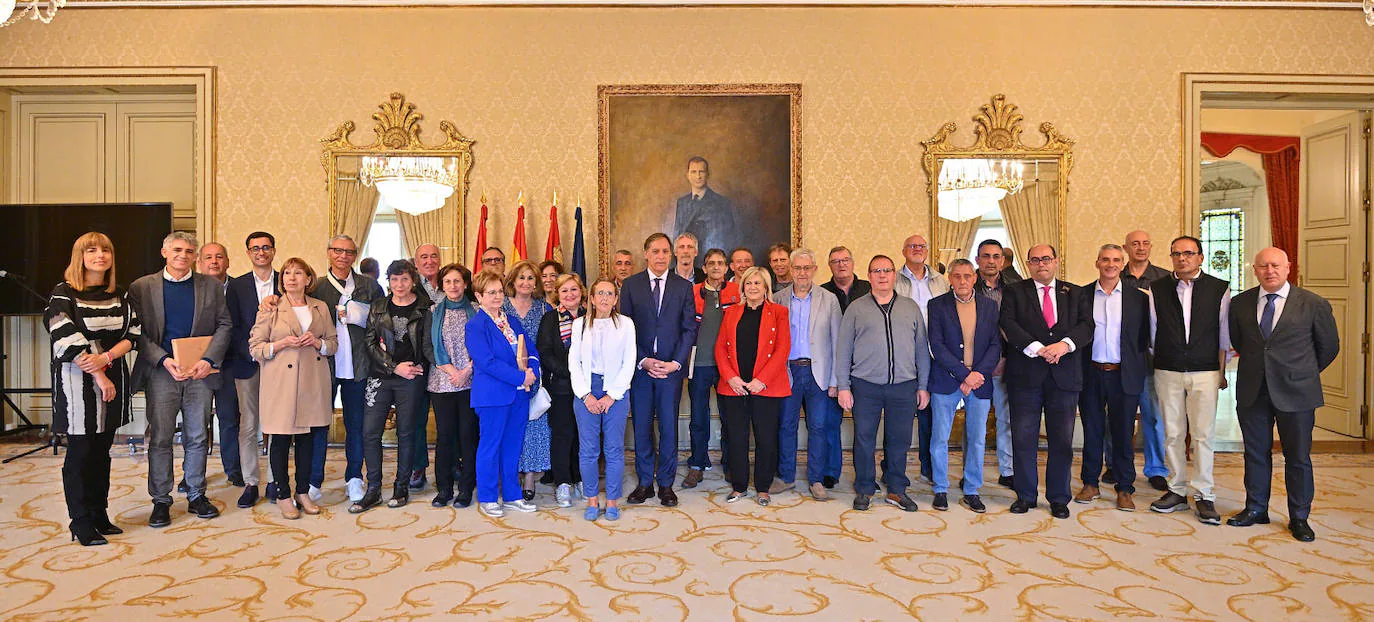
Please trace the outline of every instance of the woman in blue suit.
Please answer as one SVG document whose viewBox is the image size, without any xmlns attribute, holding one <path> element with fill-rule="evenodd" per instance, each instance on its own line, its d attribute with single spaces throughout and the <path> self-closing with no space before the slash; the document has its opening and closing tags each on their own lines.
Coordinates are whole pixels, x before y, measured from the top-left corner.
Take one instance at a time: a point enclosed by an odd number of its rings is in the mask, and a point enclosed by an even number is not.
<svg viewBox="0 0 1374 622">
<path fill-rule="evenodd" d="M 487 516 L 500 517 L 506 509 L 532 513 L 537 507 L 523 498 L 517 471 L 529 409 L 530 392 L 539 377 L 539 360 L 533 336 L 527 336 L 519 321 L 510 321 L 502 310 L 505 294 L 501 276 L 493 271 L 485 270 L 474 277 L 474 288 L 480 308 L 466 325 L 465 343 L 474 368 L 470 403 L 479 416 L 479 442 L 477 452 L 477 493 L 480 511 Z M 523 336 L 528 355 L 527 370 L 519 370 L 516 353 Z"/>
</svg>

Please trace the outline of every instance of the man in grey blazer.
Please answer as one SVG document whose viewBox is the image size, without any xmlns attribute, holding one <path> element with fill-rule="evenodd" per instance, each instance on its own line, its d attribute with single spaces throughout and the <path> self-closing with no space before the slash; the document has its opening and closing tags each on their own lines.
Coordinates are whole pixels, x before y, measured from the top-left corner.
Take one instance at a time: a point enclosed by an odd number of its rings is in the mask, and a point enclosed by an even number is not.
<svg viewBox="0 0 1374 622">
<path fill-rule="evenodd" d="M 808 439 L 807 475 L 809 491 L 816 500 L 828 500 L 827 481 L 833 487 L 839 476 L 839 465 L 830 463 L 829 458 L 840 441 L 839 410 L 836 400 L 838 382 L 834 372 L 834 352 L 842 317 L 837 296 L 815 284 L 816 258 L 811 250 L 803 248 L 790 252 L 789 267 L 793 282 L 773 295 L 774 302 L 789 308 L 791 347 L 788 363 L 792 390 L 784 402 L 779 425 L 779 455 L 778 476 L 770 492 L 780 492 L 795 486 L 796 462 L 800 413 L 805 408 Z"/>
<path fill-rule="evenodd" d="M 1316 538 L 1307 521 L 1315 491 L 1310 454 L 1316 409 L 1324 404 L 1320 373 L 1335 360 L 1339 349 L 1338 331 L 1330 303 L 1314 293 L 1287 283 L 1291 263 L 1282 249 L 1266 248 L 1257 253 L 1253 268 L 1260 285 L 1236 296 L 1228 319 L 1232 343 L 1239 356 L 1237 379 L 1237 408 L 1245 449 L 1244 481 L 1247 495 L 1245 510 L 1227 520 L 1228 525 L 1240 527 L 1269 523 L 1268 508 L 1271 485 L 1273 427 L 1277 427 L 1284 457 L 1290 531 L 1295 539 L 1308 543 Z"/>
<path fill-rule="evenodd" d="M 183 469 L 188 488 L 188 511 L 206 520 L 218 516 L 219 512 L 206 497 L 207 428 L 213 395 L 222 383 L 222 375 L 217 372 L 231 341 L 231 322 L 222 285 L 210 276 L 192 272 L 198 244 L 190 233 L 174 232 L 164 239 L 161 254 L 167 260 L 164 270 L 135 280 L 128 292 L 145 325 L 139 340 L 139 354 L 133 373 L 134 392 L 146 388 L 148 491 L 154 503 L 148 526 L 158 528 L 169 525 L 174 482 L 172 442 L 178 413 L 182 414 Z M 204 357 L 189 368 L 183 368 L 171 357 L 173 338 L 212 336 Z"/>
</svg>

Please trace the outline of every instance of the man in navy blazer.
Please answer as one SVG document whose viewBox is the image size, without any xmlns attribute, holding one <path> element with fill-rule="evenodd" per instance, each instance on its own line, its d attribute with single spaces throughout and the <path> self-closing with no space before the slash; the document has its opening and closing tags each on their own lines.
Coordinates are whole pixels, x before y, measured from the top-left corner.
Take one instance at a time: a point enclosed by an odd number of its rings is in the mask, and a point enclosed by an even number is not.
<svg viewBox="0 0 1374 622">
<path fill-rule="evenodd" d="M 1135 474 L 1133 443 L 1135 416 L 1149 370 L 1146 358 L 1149 345 L 1149 297 L 1142 290 L 1122 279 L 1126 261 L 1124 248 L 1115 244 L 1106 244 L 1099 249 L 1096 262 L 1099 278 L 1083 287 L 1091 293 L 1094 330 L 1089 356 L 1083 357 L 1084 380 L 1078 403 L 1084 431 L 1081 474 L 1082 488 L 1074 498 L 1074 502 L 1086 504 L 1099 497 L 1099 474 L 1103 472 L 1104 436 L 1109 431 L 1111 440 L 1108 468 L 1115 475 L 1116 507 L 1123 511 L 1135 511 L 1133 499 Z"/>
<path fill-rule="evenodd" d="M 226 292 L 226 300 L 232 325 L 230 348 L 231 355 L 226 359 L 226 369 L 232 376 L 238 403 L 238 441 L 241 470 L 245 489 L 238 501 L 239 508 L 251 508 L 259 498 L 258 485 L 260 480 L 259 415 L 259 365 L 251 356 L 248 343 L 249 334 L 255 323 L 259 306 L 264 299 L 277 295 L 280 290 L 280 275 L 273 268 L 275 253 L 275 240 L 271 233 L 258 231 L 249 234 L 245 241 L 246 251 L 252 266 L 250 271 L 229 281 Z"/>
<path fill-rule="evenodd" d="M 1007 286 L 1000 311 L 1000 325 L 1006 337 L 1006 372 L 1012 421 L 1014 482 L 1017 499 L 1009 510 L 1015 514 L 1024 514 L 1037 505 L 1039 479 L 1037 463 L 1039 433 L 1043 416 L 1048 442 L 1046 474 L 1046 498 L 1050 503 L 1052 516 L 1063 520 L 1069 517 L 1070 479 L 1075 408 L 1083 380 L 1081 353 L 1093 339 L 1092 299 L 1084 289 L 1055 279 L 1060 263 L 1053 246 L 1041 244 L 1029 249 L 1027 259 L 1031 278 Z"/>
<path fill-rule="evenodd" d="M 673 258 L 671 241 L 665 233 L 653 233 L 644 242 L 647 269 L 626 278 L 621 290 L 620 311 L 635 323 L 638 364 L 632 383 L 630 396 L 635 439 L 635 466 L 639 486 L 626 498 L 630 504 L 640 504 L 653 495 L 656 481 L 661 505 L 672 507 L 679 503 L 673 490 L 677 465 L 677 408 L 691 349 L 695 343 L 697 328 L 692 283 L 675 274 L 671 269 Z M 656 417 L 658 438 L 655 447 L 653 427 Z"/>
<path fill-rule="evenodd" d="M 1002 355 L 998 304 L 990 298 L 976 294 L 974 285 L 978 277 L 974 265 L 967 259 L 959 258 L 950 263 L 947 276 L 952 291 L 932 298 L 928 304 L 929 340 L 933 357 L 929 384 L 933 419 L 930 445 L 934 494 L 933 508 L 944 511 L 948 508 L 948 442 L 956 409 L 962 401 L 966 412 L 961 504 L 978 514 L 987 511 L 978 494 L 983 481 L 983 458 L 988 414 L 993 394 L 992 377 Z M 972 324 L 971 339 L 964 338 L 969 332 L 967 324 Z"/>
</svg>

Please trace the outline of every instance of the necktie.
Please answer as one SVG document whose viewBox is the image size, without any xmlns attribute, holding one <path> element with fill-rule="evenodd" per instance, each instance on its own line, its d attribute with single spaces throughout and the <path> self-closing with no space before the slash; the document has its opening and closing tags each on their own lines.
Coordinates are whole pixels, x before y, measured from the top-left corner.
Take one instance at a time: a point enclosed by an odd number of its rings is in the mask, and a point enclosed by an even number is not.
<svg viewBox="0 0 1374 622">
<path fill-rule="evenodd" d="M 1261 333 L 1266 340 L 1269 339 L 1273 329 L 1274 319 L 1276 308 L 1276 301 L 1279 296 L 1277 293 L 1270 293 L 1266 295 L 1267 300 L 1263 309 L 1260 326 Z"/>
<path fill-rule="evenodd" d="M 1051 298 L 1050 290 L 1050 286 L 1042 286 L 1043 295 L 1042 298 L 1042 314 L 1048 328 L 1056 325 L 1056 320 L 1053 302 Z"/>
<path fill-rule="evenodd" d="M 661 305 L 661 278 L 654 278 L 652 286 L 652 294 L 654 298 L 656 314 L 658 312 Z"/>
</svg>

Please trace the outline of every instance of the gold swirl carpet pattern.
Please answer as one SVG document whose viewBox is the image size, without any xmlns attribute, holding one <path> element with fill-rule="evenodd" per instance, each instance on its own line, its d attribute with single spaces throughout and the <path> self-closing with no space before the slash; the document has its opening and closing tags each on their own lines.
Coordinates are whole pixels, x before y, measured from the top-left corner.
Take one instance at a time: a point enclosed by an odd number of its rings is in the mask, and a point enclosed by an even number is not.
<svg viewBox="0 0 1374 622">
<path fill-rule="evenodd" d="M 114 463 L 111 515 L 127 531 L 106 546 L 86 548 L 69 542 L 60 481 L 60 457 L 30 457 L 0 467 L 0 620 L 324 620 L 513 619 L 755 620 L 770 619 L 963 619 L 1374 620 L 1374 456 L 1315 456 L 1318 497 L 1311 520 L 1319 539 L 1306 545 L 1288 535 L 1281 475 L 1275 483 L 1272 524 L 1244 529 L 1200 525 L 1190 513 L 1152 514 L 1144 508 L 1161 494 L 1148 489 L 1137 495 L 1138 513 L 1117 512 L 1110 491 L 1091 505 L 1072 504 L 1070 520 L 1052 520 L 1045 505 L 1024 516 L 1009 515 L 1011 492 L 992 484 L 983 490 L 990 512 L 978 516 L 955 504 L 947 513 L 931 510 L 928 485 L 912 488 L 922 510 L 911 515 L 877 502 L 868 513 L 850 510 L 849 475 L 827 503 L 788 491 L 763 508 L 752 500 L 725 505 L 727 486 L 713 470 L 697 490 L 680 491 L 681 506 L 666 510 L 655 501 L 627 509 L 619 522 L 584 522 L 581 507 L 557 509 L 542 485 L 539 512 L 488 519 L 474 509 L 431 508 L 432 487 L 406 507 L 348 515 L 341 483 L 342 452 L 332 451 L 323 514 L 286 521 L 270 503 L 243 511 L 234 505 L 240 490 L 229 486 L 211 457 L 210 495 L 224 515 L 208 522 L 188 515 L 179 497 L 170 528 L 149 529 L 144 460 L 118 456 Z M 1240 455 L 1217 456 L 1218 509 L 1227 517 L 1243 506 Z"/>
</svg>

